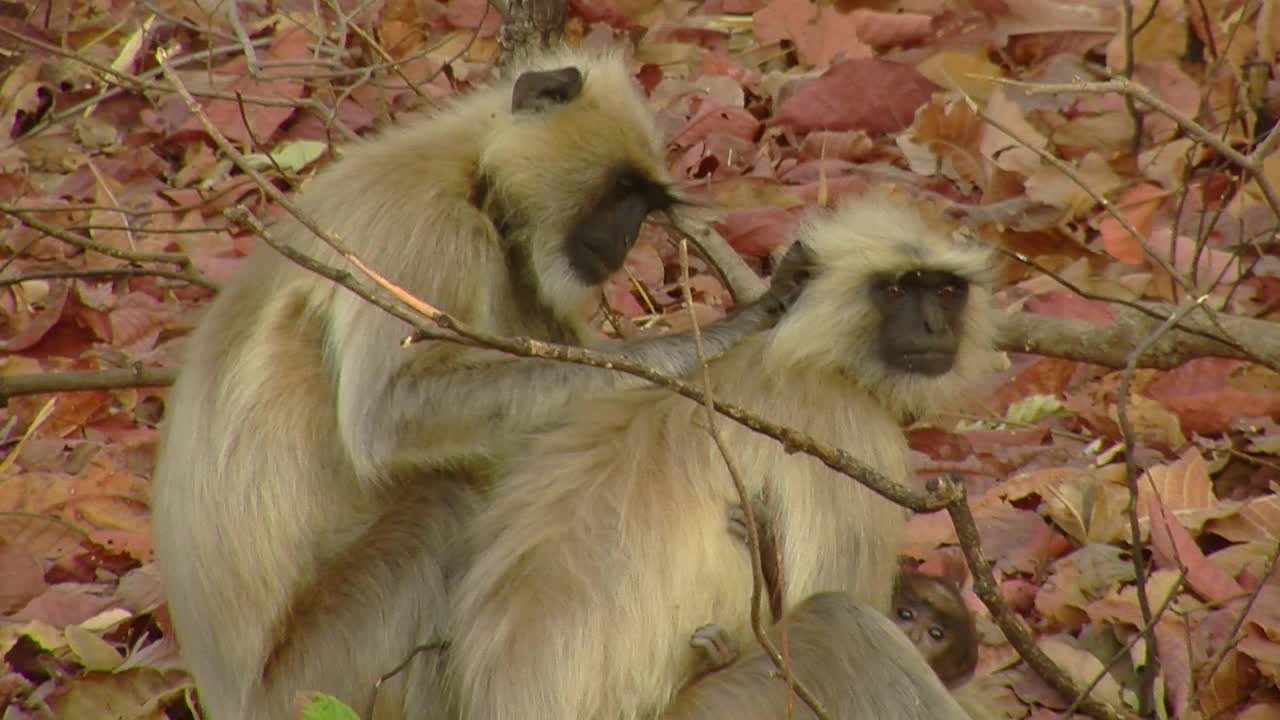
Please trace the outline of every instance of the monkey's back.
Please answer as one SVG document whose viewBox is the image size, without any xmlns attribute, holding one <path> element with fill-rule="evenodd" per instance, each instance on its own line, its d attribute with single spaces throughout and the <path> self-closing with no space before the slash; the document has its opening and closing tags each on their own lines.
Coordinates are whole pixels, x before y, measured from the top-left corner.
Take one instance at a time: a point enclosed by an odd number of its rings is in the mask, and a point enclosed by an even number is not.
<svg viewBox="0 0 1280 720">
<path fill-rule="evenodd" d="M 703 407 L 663 389 L 637 389 L 586 400 L 571 409 L 563 426 L 538 435 L 500 483 L 472 528 L 474 560 L 455 597 L 456 619 L 450 653 L 456 695 L 463 699 L 463 717 L 472 720 L 506 717 L 633 720 L 657 714 L 687 679 L 696 660 L 688 642 L 696 627 L 715 621 L 744 647 L 749 646 L 751 571 L 747 550 L 728 533 L 729 509 L 740 501 L 723 459 L 707 431 Z M 841 590 L 880 610 L 887 610 L 905 512 L 806 456 L 788 454 L 780 444 L 719 417 L 729 449 L 751 495 L 759 496 L 766 486 L 776 502 L 787 608 L 818 591 Z M 895 422 L 846 377 L 762 370 L 763 335 L 744 340 L 711 365 L 716 395 L 850 451 L 897 481 L 907 481 L 907 447 Z"/>
<path fill-rule="evenodd" d="M 350 373 L 392 372 L 405 325 L 350 293 L 280 257 L 262 243 L 212 304 L 187 344 L 181 374 L 169 396 L 153 489 L 153 519 L 158 561 L 178 637 L 211 718 L 246 717 L 274 645 L 282 640 L 294 591 L 314 581 L 322 565 L 366 529 L 380 511 L 376 485 L 358 481 L 362 469 L 353 464 L 353 443 L 339 423 L 339 403 L 366 403 L 374 413 L 380 397 L 375 387 L 349 398 L 339 397 L 338 366 Z M 484 272 L 502 259 L 491 231 L 438 196 L 452 186 L 421 188 L 421 202 L 405 203 L 405 182 L 419 176 L 439 177 L 474 162 L 476 139 L 468 140 L 455 113 L 391 132 L 379 140 L 355 148 L 312 180 L 297 199 L 302 210 L 395 282 L 437 302 L 469 323 L 492 329 L 494 315 L 511 314 L 512 297 L 475 298 L 463 273 L 414 274 L 412 268 L 452 262 Z M 286 218 L 268 228 L 272 236 L 327 263 L 346 264 L 294 219 Z M 372 687 L 377 667 L 332 678 L 338 687 Z M 447 364 L 461 352 L 452 346 L 426 351 L 423 362 Z M 412 647 L 413 637 L 395 638 L 401 656 Z M 351 337 L 348 348 L 336 343 L 336 337 Z M 382 368 L 357 367 L 360 363 L 386 363 Z"/>
</svg>

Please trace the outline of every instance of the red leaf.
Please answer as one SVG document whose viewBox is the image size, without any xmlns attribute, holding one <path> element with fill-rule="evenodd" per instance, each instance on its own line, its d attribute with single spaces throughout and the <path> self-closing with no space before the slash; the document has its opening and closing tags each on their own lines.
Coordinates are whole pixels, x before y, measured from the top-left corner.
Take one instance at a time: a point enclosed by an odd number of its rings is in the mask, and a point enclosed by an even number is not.
<svg viewBox="0 0 1280 720">
<path fill-rule="evenodd" d="M 787 241 L 790 230 L 795 220 L 793 216 L 785 210 L 777 208 L 748 208 L 729 211 L 724 222 L 717 224 L 717 228 L 728 242 L 740 252 L 748 255 L 760 257 L 766 256 L 775 248 Z"/>
<path fill-rule="evenodd" d="M 1167 193 L 1159 186 L 1148 184 L 1140 184 L 1124 192 L 1117 203 L 1120 212 L 1138 232 L 1144 238 L 1150 234 L 1154 214 Z M 1109 213 L 1105 213 L 1098 226 L 1100 242 L 1107 253 L 1121 262 L 1132 265 L 1143 265 L 1146 260 L 1138 241 Z"/>
<path fill-rule="evenodd" d="M 704 140 L 713 133 L 724 134 L 746 140 L 754 140 L 759 133 L 760 123 L 751 113 L 742 108 L 730 106 L 707 100 L 687 125 L 672 138 L 671 143 L 681 147 L 693 145 Z"/>
<path fill-rule="evenodd" d="M 860 129 L 872 134 L 882 134 L 900 130 L 910 125 L 917 108 L 924 104 L 938 87 L 910 66 L 879 59 L 859 59 L 837 63 L 821 76 L 785 100 L 775 115 L 775 123 L 803 132 L 822 130 L 847 130 Z"/>
<path fill-rule="evenodd" d="M 1206 435 L 1221 434 L 1229 429 L 1233 420 L 1240 417 L 1267 417 L 1280 418 L 1280 391 L 1275 390 L 1274 375 L 1267 373 L 1257 387 L 1251 387 L 1246 381 L 1248 373 L 1256 372 L 1247 363 L 1219 358 L 1198 358 L 1190 361 L 1168 372 L 1158 375 L 1147 388 L 1145 394 L 1159 402 L 1178 416 L 1184 431 Z M 1272 378 L 1271 389 L 1267 388 L 1266 377 Z"/>
</svg>

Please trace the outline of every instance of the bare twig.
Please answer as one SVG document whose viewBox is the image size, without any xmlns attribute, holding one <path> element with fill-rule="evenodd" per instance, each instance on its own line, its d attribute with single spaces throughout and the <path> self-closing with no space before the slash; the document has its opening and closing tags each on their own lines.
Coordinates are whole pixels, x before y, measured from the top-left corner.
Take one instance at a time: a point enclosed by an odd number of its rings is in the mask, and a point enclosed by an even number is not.
<svg viewBox="0 0 1280 720">
<path fill-rule="evenodd" d="M 34 217 L 28 210 L 5 204 L 0 204 L 0 213 L 12 216 L 20 222 L 45 234 L 86 251 L 91 251 L 110 257 L 135 263 L 157 263 L 172 264 L 178 267 L 177 273 L 139 268 L 114 268 L 115 275 L 140 275 L 151 274 L 163 277 L 169 277 L 216 290 L 219 286 L 196 270 L 192 261 L 187 255 L 179 253 L 150 253 L 114 248 L 94 241 L 82 235 L 59 228 Z M 0 286 L 29 279 L 36 279 L 34 274 L 28 273 L 19 277 L 0 280 Z M 86 277 L 90 275 L 71 275 L 61 272 L 56 277 Z"/>
<path fill-rule="evenodd" d="M 771 641 L 762 616 L 771 616 L 770 604 L 764 601 L 764 581 L 759 532 L 752 499 L 745 486 L 738 467 L 731 454 L 717 423 L 710 371 L 702 342 L 701 331 L 696 317 L 688 274 L 688 241 L 683 239 L 679 242 L 682 295 L 691 320 L 696 352 L 700 364 L 708 431 L 725 463 L 743 509 L 747 530 L 753 578 L 750 605 L 750 623 L 757 640 L 775 666 L 779 669 L 789 692 L 795 692 L 813 711 L 820 720 L 831 720 L 822 704 L 805 685 L 791 673 L 790 665 Z"/>
<path fill-rule="evenodd" d="M 0 405 L 17 396 L 43 393 L 116 389 L 142 387 L 159 387 L 171 385 L 176 376 L 175 368 L 154 368 L 137 365 L 131 368 L 84 371 L 56 372 L 5 376 L 0 374 Z"/>
<path fill-rule="evenodd" d="M 1268 559 L 1264 571 L 1246 600 L 1228 632 L 1223 637 L 1227 638 L 1215 652 L 1213 657 L 1207 665 L 1207 670 L 1203 673 L 1204 682 L 1193 685 L 1186 702 L 1186 708 L 1193 708 L 1201 690 L 1216 673 L 1228 654 L 1236 645 L 1240 637 L 1240 630 L 1263 589 L 1268 586 L 1268 581 L 1275 569 L 1280 558 L 1280 542 L 1277 542 Z"/>
<path fill-rule="evenodd" d="M 1126 97 L 1131 97 L 1172 120 L 1190 137 L 1212 149 L 1233 164 L 1250 173 L 1258 185 L 1271 209 L 1280 217 L 1280 196 L 1264 175 L 1263 166 L 1267 156 L 1258 152 L 1265 146 L 1273 146 L 1276 141 L 1269 138 L 1247 155 L 1237 150 L 1226 141 L 1211 133 L 1202 125 L 1185 115 L 1141 84 L 1128 78 L 1117 76 L 1105 81 L 1062 83 L 1035 83 L 999 78 L 991 78 L 996 82 L 1020 88 L 1029 95 L 1048 94 L 1095 94 L 1118 93 Z"/>
<path fill-rule="evenodd" d="M 127 277 L 153 277 L 167 279 L 187 283 L 198 284 L 217 290 L 217 285 L 210 282 L 198 283 L 188 273 L 176 272 L 150 268 L 121 266 L 123 267 L 88 269 L 70 269 L 24 272 L 16 276 L 0 278 L 0 288 L 7 287 L 29 281 L 53 279 L 113 279 Z"/>
<path fill-rule="evenodd" d="M 1186 316 L 1208 299 L 1207 295 L 1199 298 L 1193 303 L 1180 307 L 1134 349 L 1130 354 L 1119 383 L 1117 399 L 1117 423 L 1120 428 L 1124 446 L 1126 478 L 1128 497 L 1126 512 L 1130 527 L 1132 547 L 1131 560 L 1134 569 L 1137 597 L 1145 639 L 1145 660 L 1139 673 L 1139 715 L 1146 716 L 1155 701 L 1154 688 L 1159 668 L 1154 635 L 1154 621 L 1146 586 L 1147 571 L 1139 526 L 1140 522 L 1137 501 L 1139 496 L 1137 463 L 1134 456 L 1135 436 L 1128 417 L 1128 395 L 1131 381 L 1139 359 Z"/>
</svg>

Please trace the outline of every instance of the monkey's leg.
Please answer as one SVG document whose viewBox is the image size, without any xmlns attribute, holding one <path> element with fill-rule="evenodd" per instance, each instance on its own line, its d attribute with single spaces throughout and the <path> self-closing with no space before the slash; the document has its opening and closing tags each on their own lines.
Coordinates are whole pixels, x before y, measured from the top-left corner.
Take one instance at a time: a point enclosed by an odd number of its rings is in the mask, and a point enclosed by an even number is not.
<svg viewBox="0 0 1280 720">
<path fill-rule="evenodd" d="M 263 706 L 274 708 L 271 717 L 281 717 L 298 689 L 317 690 L 337 696 L 364 715 L 379 677 L 409 658 L 417 647 L 441 641 L 450 587 L 464 562 L 460 538 L 462 528 L 478 507 L 479 493 L 469 486 L 465 477 L 438 473 L 427 477 L 402 480 L 394 489 L 382 516 L 324 568 L 314 585 L 295 598 L 285 625 L 279 629 L 277 644 L 263 671 L 260 686 Z M 374 720 L 391 720 L 413 716 L 434 717 L 445 712 L 446 705 L 440 685 L 439 650 L 418 652 L 403 669 L 378 688 Z"/>
<path fill-rule="evenodd" d="M 690 633 L 709 617 L 722 618 L 723 625 L 745 636 L 742 620 L 748 617 L 750 574 L 744 553 L 725 537 L 726 487 L 688 482 L 657 468 L 636 464 L 635 449 L 658 444 L 639 430 L 609 428 L 603 437 L 581 437 L 580 427 L 544 436 L 541 441 L 559 452 L 531 452 L 517 472 L 502 482 L 474 525 L 476 554 L 455 595 L 449 663 L 464 720 L 639 720 L 653 717 L 688 680 L 698 653 L 690 648 Z M 667 427 L 664 417 L 646 420 L 645 431 Z M 631 407 L 611 410 L 631 423 Z"/>
</svg>

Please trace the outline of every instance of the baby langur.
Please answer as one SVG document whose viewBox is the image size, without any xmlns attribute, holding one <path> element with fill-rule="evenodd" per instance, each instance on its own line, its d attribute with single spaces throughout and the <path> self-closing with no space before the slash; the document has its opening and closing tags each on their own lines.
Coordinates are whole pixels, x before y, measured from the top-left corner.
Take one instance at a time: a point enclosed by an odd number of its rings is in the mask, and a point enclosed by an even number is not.
<svg viewBox="0 0 1280 720">
<path fill-rule="evenodd" d="M 714 619 L 741 648 L 750 640 L 751 567 L 747 553 L 725 537 L 726 514 L 739 499 L 723 458 L 707 433 L 703 407 L 662 389 L 638 388 L 599 395 L 570 407 L 559 427 L 534 435 L 526 451 L 516 454 L 472 527 L 473 561 L 456 590 L 448 674 L 464 720 L 629 720 L 659 716 L 680 688 L 702 667 L 688 639 L 699 625 Z M 952 238 L 945 222 L 882 192 L 851 200 L 806 222 L 773 278 L 809 278 L 800 295 L 775 327 L 746 338 L 709 364 L 713 393 L 721 399 L 845 450 L 897 482 L 915 484 L 909 469 L 907 445 L 899 424 L 953 398 L 988 366 L 990 253 Z M 870 626 L 892 630 L 895 644 L 883 645 L 876 629 L 860 652 L 871 658 L 885 653 L 934 675 L 887 619 L 905 514 L 900 508 L 809 457 L 721 417 L 719 424 L 753 500 L 764 497 L 786 575 L 779 607 L 786 614 L 815 592 L 840 591 L 881 616 Z M 933 694 L 917 694 L 915 679 L 882 706 L 931 709 Z M 823 677 L 819 685 L 855 681 L 845 677 Z"/>
<path fill-rule="evenodd" d="M 948 579 L 904 569 L 895 579 L 890 616 L 948 688 L 957 688 L 971 679 L 977 663 L 978 637 L 974 616 L 967 608 L 958 587 Z M 768 514 L 767 499 L 756 504 L 754 512 L 760 549 L 764 587 L 774 621 L 781 618 L 781 597 L 779 583 L 782 572 L 776 561 L 776 537 L 770 524 L 764 521 Z M 733 639 L 716 624 L 709 624 L 696 630 L 691 643 L 703 651 L 704 670 L 702 674 L 729 665 L 736 655 Z M 739 506 L 730 510 L 730 529 L 733 536 L 746 547 L 745 513 Z"/>
<path fill-rule="evenodd" d="M 973 615 L 965 605 L 959 590 L 953 583 L 943 578 L 912 571 L 904 571 L 899 576 L 894 588 L 892 616 L 895 621 L 946 685 L 955 688 L 972 678 L 977 662 L 977 632 Z"/>
<path fill-rule="evenodd" d="M 571 396 L 638 382 L 621 374 L 567 364 L 523 359 L 439 340 L 399 348 L 407 326 L 347 291 L 294 265 L 264 245 L 214 303 L 190 343 L 180 377 L 170 396 L 154 485 L 154 534 L 175 630 L 211 720 L 251 720 L 286 717 L 296 689 L 325 690 L 363 711 L 379 676 L 395 667 L 414 647 L 440 639 L 454 570 L 466 562 L 456 541 L 490 479 L 491 467 L 511 440 L 558 417 Z M 581 345 L 591 341 L 587 323 L 606 277 L 620 267 L 646 216 L 677 204 L 653 120 L 624 62 L 615 56 L 564 50 L 536 58 L 504 80 L 461 98 L 446 108 L 355 147 L 309 182 L 295 201 L 312 220 L 337 236 L 369 266 L 406 290 L 482 331 Z M 441 707 L 428 652 L 380 688 L 374 720 L 386 720 Z M 785 291 L 771 294 L 707 329 L 704 340 L 714 356 L 746 334 L 776 323 Z M 692 338 L 675 335 L 627 342 L 618 351 L 634 360 L 679 375 L 695 366 Z M 348 264 L 291 217 L 271 228 L 275 238 L 336 267 Z"/>
<path fill-rule="evenodd" d="M 977 634 L 974 620 L 956 586 L 946 579 L 906 570 L 897 577 L 890 616 L 918 651 L 919 661 L 883 649 L 902 645 L 893 632 L 867 614 L 879 614 L 846 596 L 831 593 L 814 595 L 790 614 L 786 627 L 775 626 L 769 635 L 777 648 L 784 643 L 791 673 L 806 679 L 806 687 L 821 698 L 830 717 L 854 719 L 951 717 L 984 720 L 995 717 L 979 693 L 967 685 L 977 663 Z M 690 644 L 701 651 L 702 667 L 663 716 L 665 720 L 690 720 L 715 717 L 732 717 L 736 720 L 773 720 L 787 716 L 787 704 L 791 706 L 790 718 L 813 718 L 816 714 L 797 696 L 788 697 L 777 690 L 779 669 L 755 643 L 740 661 L 734 639 L 716 623 L 697 628 Z M 773 559 L 776 539 L 769 524 L 757 523 L 766 586 L 777 604 L 776 580 L 782 572 Z M 731 531 L 745 544 L 745 515 L 739 506 L 731 510 Z M 920 707 L 929 711 L 917 715 L 916 706 L 893 707 L 893 702 L 912 693 L 930 699 Z M 762 503 L 756 510 L 757 518 L 768 512 Z M 938 680 L 952 693 L 939 690 Z M 924 660 L 933 672 L 919 666 Z"/>
<path fill-rule="evenodd" d="M 829 592 L 814 594 L 790 611 L 785 626 L 776 626 L 768 634 L 777 648 L 785 643 L 790 672 L 820 699 L 829 717 L 844 720 L 987 720 L 983 717 L 970 718 L 903 636 L 883 613 L 842 593 Z M 776 665 L 753 640 L 750 651 L 730 667 L 708 674 L 684 688 L 662 716 L 663 720 L 780 720 L 787 717 L 804 720 L 817 718 L 807 704 L 793 694 L 789 696 Z M 711 634 L 709 625 L 698 637 L 700 648 Z M 724 659 L 725 648 L 718 645 L 716 662 Z"/>
</svg>

